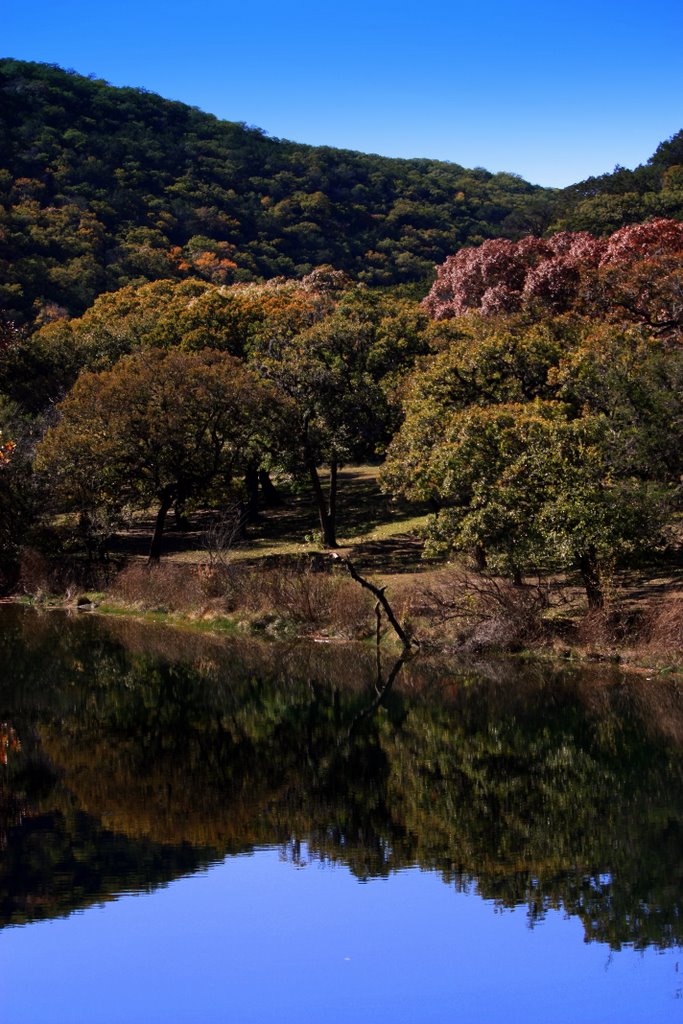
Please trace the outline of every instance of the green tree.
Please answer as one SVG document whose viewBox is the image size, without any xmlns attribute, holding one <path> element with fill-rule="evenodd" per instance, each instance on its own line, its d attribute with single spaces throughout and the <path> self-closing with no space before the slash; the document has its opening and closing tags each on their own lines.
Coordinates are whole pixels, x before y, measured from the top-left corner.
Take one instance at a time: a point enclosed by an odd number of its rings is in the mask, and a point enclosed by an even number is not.
<svg viewBox="0 0 683 1024">
<path fill-rule="evenodd" d="M 59 408 L 60 421 L 47 432 L 37 451 L 36 467 L 49 473 L 61 505 L 85 512 L 98 508 L 115 515 L 125 507 L 147 508 L 156 503 L 156 522 L 149 555 L 151 561 L 159 560 L 166 516 L 172 506 L 225 496 L 234 478 L 276 425 L 281 404 L 267 385 L 231 356 L 211 350 L 194 353 L 153 350 L 120 359 L 109 371 L 83 373 Z"/>
<path fill-rule="evenodd" d="M 430 525 L 430 546 L 440 550 L 469 550 L 516 578 L 534 566 L 574 566 L 580 571 L 591 607 L 603 603 L 602 569 L 616 558 L 656 544 L 675 495 L 683 436 L 683 421 L 680 384 L 683 365 L 681 353 L 635 329 L 593 328 L 587 323 L 562 321 L 528 330 L 494 331 L 481 345 L 472 344 L 472 335 L 455 336 L 444 350 L 429 358 L 411 379 L 405 399 L 405 422 L 391 444 L 383 473 L 385 488 L 412 499 L 430 500 L 439 508 Z"/>
<path fill-rule="evenodd" d="M 100 370 L 109 368 L 122 356 L 145 349 L 180 347 L 189 351 L 213 348 L 241 357 L 255 344 L 273 338 L 284 339 L 297 333 L 328 312 L 332 305 L 331 299 L 320 291 L 307 287 L 305 281 L 222 287 L 195 279 L 184 281 L 163 280 L 127 286 L 100 296 L 82 316 L 72 319 L 60 318 L 46 324 L 32 336 L 15 345 L 7 375 L 17 398 L 35 410 L 60 399 L 72 385 L 81 369 Z M 0 384 L 3 376 L 0 360 Z"/>
<path fill-rule="evenodd" d="M 319 517 L 322 544 L 329 548 L 337 547 L 336 528 L 337 477 L 338 467 L 350 459 L 358 448 L 360 437 L 370 431 L 374 403 L 381 403 L 381 395 L 369 376 L 357 362 L 347 334 L 340 331 L 340 325 L 327 320 L 304 333 L 252 353 L 252 364 L 264 378 L 270 381 L 295 410 L 292 421 L 292 432 L 281 449 L 284 458 L 295 471 L 303 469 L 310 481 Z M 322 462 L 329 466 L 329 488 L 326 496 L 318 468 Z"/>
<path fill-rule="evenodd" d="M 384 305 L 361 293 L 342 296 L 335 309 L 308 328 L 292 337 L 278 337 L 265 331 L 251 348 L 251 364 L 289 400 L 296 411 L 292 423 L 293 430 L 283 454 L 294 470 L 304 470 L 310 481 L 318 512 L 323 546 L 331 548 L 337 547 L 337 470 L 347 462 L 376 457 L 387 443 L 395 418 L 389 403 L 389 395 L 400 373 L 414 361 L 416 349 L 425 346 L 416 322 L 423 328 L 427 321 L 415 303 L 411 303 L 413 318 L 402 308 L 389 313 Z M 329 466 L 329 486 L 326 493 L 319 472 L 321 464 Z"/>
<path fill-rule="evenodd" d="M 38 495 L 31 469 L 30 455 L 33 443 L 30 424 L 22 417 L 16 404 L 9 401 L 0 393 L 0 590 L 15 574 L 19 551 L 37 517 L 38 507 Z"/>
<path fill-rule="evenodd" d="M 506 216 L 521 215 L 508 222 L 515 235 L 528 229 L 525 211 L 555 194 L 509 175 L 467 170 L 455 164 L 424 160 L 401 160 L 277 141 L 246 125 L 220 121 L 195 109 L 134 89 L 120 89 L 45 65 L 3 60 L 0 64 L 0 97 L 4 132 L 0 180 L 1 300 L 23 322 L 33 322 L 37 305 L 53 301 L 77 316 L 99 295 L 145 279 L 199 277 L 217 284 L 306 274 L 319 263 L 330 263 L 373 285 L 430 279 L 434 265 L 460 246 L 500 234 Z"/>
</svg>

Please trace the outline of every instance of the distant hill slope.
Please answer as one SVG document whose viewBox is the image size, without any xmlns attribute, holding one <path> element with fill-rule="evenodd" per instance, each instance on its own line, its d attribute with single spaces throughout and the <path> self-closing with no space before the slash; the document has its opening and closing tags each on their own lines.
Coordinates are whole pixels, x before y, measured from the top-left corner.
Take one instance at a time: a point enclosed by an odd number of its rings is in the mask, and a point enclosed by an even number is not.
<svg viewBox="0 0 683 1024">
<path fill-rule="evenodd" d="M 0 232 L 0 305 L 27 320 L 56 303 L 74 314 L 83 311 L 99 293 L 138 280 L 196 275 L 218 282 L 300 274 L 327 262 L 368 283 L 385 285 L 424 279 L 452 250 L 491 237 L 542 230 L 548 222 L 550 191 L 531 185 L 512 174 L 496 174 L 431 160 L 399 160 L 328 148 L 318 148 L 267 138 L 260 130 L 220 120 L 191 107 L 137 89 L 119 88 L 50 66 L 7 59 L 0 61 Z"/>
<path fill-rule="evenodd" d="M 560 192 L 531 185 L 513 174 L 499 174 L 426 159 L 402 160 L 275 140 L 243 124 L 221 121 L 192 107 L 137 89 L 119 88 L 48 65 L 0 59 L 0 310 L 19 322 L 40 323 L 62 313 L 79 314 L 101 293 L 138 281 L 196 276 L 218 283 L 303 274 L 327 262 L 372 286 L 432 280 L 434 266 L 458 249 L 494 237 L 516 238 L 564 227 L 606 232 L 651 215 L 682 216 L 680 136 L 661 146 L 646 168 L 604 176 Z"/>
<path fill-rule="evenodd" d="M 556 215 L 552 229 L 587 230 L 599 235 L 609 234 L 628 224 L 640 223 L 654 217 L 683 219 L 683 129 L 660 145 L 648 161 L 632 170 L 618 167 L 611 173 L 593 177 L 563 190 L 555 199 Z"/>
</svg>

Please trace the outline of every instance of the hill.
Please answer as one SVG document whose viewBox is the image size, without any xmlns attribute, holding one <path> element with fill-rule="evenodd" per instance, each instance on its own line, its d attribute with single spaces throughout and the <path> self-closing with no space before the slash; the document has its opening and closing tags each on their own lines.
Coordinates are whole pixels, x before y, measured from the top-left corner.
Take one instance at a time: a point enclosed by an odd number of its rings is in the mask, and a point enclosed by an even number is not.
<svg viewBox="0 0 683 1024">
<path fill-rule="evenodd" d="M 306 274 L 316 265 L 328 263 L 374 286 L 431 279 L 433 266 L 459 247 L 497 236 L 517 237 L 546 227 L 552 191 L 533 186 L 518 177 L 424 159 L 402 160 L 281 141 L 243 124 L 222 121 L 195 108 L 138 89 L 115 88 L 51 65 L 0 60 L 0 281 L 0 304 L 17 321 L 49 319 L 62 311 L 78 315 L 102 292 L 115 290 L 130 282 L 197 275 L 217 283 Z"/>
<path fill-rule="evenodd" d="M 611 173 L 593 177 L 563 190 L 555 199 L 556 215 L 552 229 L 577 231 L 586 230 L 598 235 L 607 235 L 625 226 L 660 217 L 683 220 L 683 130 L 661 144 L 646 163 L 631 170 L 619 166 Z"/>
<path fill-rule="evenodd" d="M 225 120 L 139 89 L 120 88 L 50 65 L 0 59 L 0 311 L 16 323 L 40 324 L 65 315 L 80 315 L 99 294 L 131 284 L 166 278 L 199 277 L 216 284 L 304 275 L 320 264 L 330 264 L 369 286 L 392 286 L 417 282 L 423 295 L 434 278 L 434 266 L 462 247 L 498 237 L 513 238 L 559 230 L 587 230 L 601 235 L 654 216 L 683 218 L 683 131 L 661 145 L 647 164 L 630 172 L 622 168 L 559 191 L 529 184 L 517 176 L 427 159 L 396 159 L 269 138 L 262 130 Z"/>
</svg>

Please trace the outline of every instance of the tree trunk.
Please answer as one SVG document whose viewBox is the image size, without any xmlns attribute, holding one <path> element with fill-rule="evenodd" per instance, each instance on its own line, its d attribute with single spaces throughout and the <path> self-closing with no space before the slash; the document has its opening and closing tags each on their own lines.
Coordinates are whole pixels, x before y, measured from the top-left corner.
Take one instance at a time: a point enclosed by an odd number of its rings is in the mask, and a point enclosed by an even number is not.
<svg viewBox="0 0 683 1024">
<path fill-rule="evenodd" d="M 477 571 L 482 572 L 486 570 L 487 566 L 487 558 L 485 548 L 480 544 L 476 544 L 473 549 L 472 555 Z"/>
<path fill-rule="evenodd" d="M 261 468 L 258 472 L 258 478 L 264 503 L 269 508 L 279 507 L 283 505 L 283 500 L 270 478 L 269 473 Z"/>
<path fill-rule="evenodd" d="M 600 609 L 604 607 L 604 594 L 595 547 L 591 545 L 587 550 L 577 556 L 577 562 L 587 596 L 589 610 Z"/>
<path fill-rule="evenodd" d="M 330 509 L 326 500 L 313 455 L 307 450 L 305 459 L 312 485 L 317 506 L 320 524 L 322 545 L 326 548 L 337 548 L 337 544 L 334 518 L 330 515 Z"/>
<path fill-rule="evenodd" d="M 391 625 L 406 650 L 412 647 L 420 647 L 419 642 L 407 634 L 398 621 L 385 595 L 386 586 L 379 587 L 359 574 L 349 559 L 335 554 L 330 556 L 345 566 L 352 578 L 364 588 L 370 591 L 378 602 L 375 611 L 377 616 L 379 607 L 384 610 Z M 380 624 L 378 615 L 377 636 L 379 642 L 379 630 Z"/>
<path fill-rule="evenodd" d="M 257 521 L 258 517 L 258 497 L 259 483 L 258 464 L 253 461 L 248 464 L 245 474 L 245 485 L 247 496 L 245 506 L 245 515 L 248 523 L 253 523 Z"/>
<path fill-rule="evenodd" d="M 336 538 L 336 523 L 337 501 L 338 467 L 336 459 L 332 459 L 330 464 L 329 479 L 329 491 L 328 510 L 329 518 L 332 524 L 333 531 Z"/>
<path fill-rule="evenodd" d="M 148 558 L 148 564 L 155 564 L 159 562 L 161 557 L 162 537 L 167 514 L 173 503 L 172 497 L 165 493 L 161 498 L 160 506 L 157 515 Z"/>
</svg>

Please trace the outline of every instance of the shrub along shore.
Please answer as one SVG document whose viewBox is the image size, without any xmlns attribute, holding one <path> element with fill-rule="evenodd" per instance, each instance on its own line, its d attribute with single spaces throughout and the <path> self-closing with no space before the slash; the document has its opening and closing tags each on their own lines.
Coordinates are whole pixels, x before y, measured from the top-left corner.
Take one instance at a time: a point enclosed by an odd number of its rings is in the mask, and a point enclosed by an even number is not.
<svg viewBox="0 0 683 1024">
<path fill-rule="evenodd" d="M 671 565 L 615 575 L 607 607 L 587 610 L 583 592 L 571 577 L 528 578 L 516 583 L 456 563 L 401 573 L 368 573 L 367 578 L 384 593 L 414 652 L 462 655 L 530 655 L 543 658 L 619 662 L 632 669 L 683 672 L 683 593 Z M 305 554 L 237 560 L 227 566 L 171 561 L 152 566 L 135 558 L 84 569 L 65 562 L 56 563 L 28 553 L 13 598 L 44 608 L 55 607 L 101 614 L 130 615 L 146 620 L 208 633 L 258 636 L 272 640 L 314 640 L 318 642 L 380 642 L 385 648 L 402 646 L 375 597 L 351 578 L 344 565 L 315 551 Z"/>
</svg>

